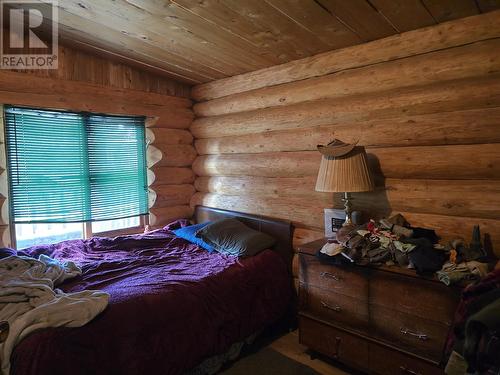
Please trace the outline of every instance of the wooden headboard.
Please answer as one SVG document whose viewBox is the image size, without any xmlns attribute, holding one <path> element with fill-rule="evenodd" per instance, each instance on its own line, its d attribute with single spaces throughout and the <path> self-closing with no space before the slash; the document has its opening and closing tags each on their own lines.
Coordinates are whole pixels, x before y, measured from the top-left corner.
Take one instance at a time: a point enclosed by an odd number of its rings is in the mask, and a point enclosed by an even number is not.
<svg viewBox="0 0 500 375">
<path fill-rule="evenodd" d="M 275 219 L 233 211 L 219 209 L 202 206 L 196 206 L 194 214 L 195 223 L 200 223 L 217 220 L 225 218 L 235 218 L 251 228 L 270 235 L 276 239 L 277 241 L 273 248 L 277 252 L 281 255 L 286 262 L 290 271 L 293 253 L 292 244 L 292 237 L 293 231 L 292 224 L 288 221 Z"/>
</svg>

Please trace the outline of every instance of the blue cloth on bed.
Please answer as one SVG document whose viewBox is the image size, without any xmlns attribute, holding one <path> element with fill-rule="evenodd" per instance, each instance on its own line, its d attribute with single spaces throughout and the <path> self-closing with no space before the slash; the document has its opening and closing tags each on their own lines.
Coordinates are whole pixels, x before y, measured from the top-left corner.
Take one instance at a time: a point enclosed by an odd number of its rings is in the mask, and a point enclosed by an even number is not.
<svg viewBox="0 0 500 375">
<path fill-rule="evenodd" d="M 196 232 L 204 227 L 211 222 L 207 222 L 205 223 L 197 224 L 184 227 L 172 231 L 177 236 L 197 245 L 211 253 L 215 251 L 214 247 L 204 241 L 203 239 L 196 237 Z"/>
</svg>

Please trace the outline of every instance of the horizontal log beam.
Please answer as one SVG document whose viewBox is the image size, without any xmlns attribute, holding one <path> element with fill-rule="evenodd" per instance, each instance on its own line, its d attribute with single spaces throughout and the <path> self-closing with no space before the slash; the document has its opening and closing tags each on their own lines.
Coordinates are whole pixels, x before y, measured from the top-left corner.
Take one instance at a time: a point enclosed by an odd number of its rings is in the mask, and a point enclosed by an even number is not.
<svg viewBox="0 0 500 375">
<path fill-rule="evenodd" d="M 500 147 L 496 144 L 424 146 L 414 147 L 367 148 L 368 155 L 372 173 L 388 178 L 443 179 L 500 179 Z M 283 152 L 252 154 L 234 154 L 199 156 L 193 164 L 193 170 L 199 176 L 240 176 L 238 175 L 269 177 L 292 177 L 315 176 L 319 170 L 320 154 L 316 151 L 304 151 L 300 152 Z"/>
<path fill-rule="evenodd" d="M 298 227 L 299 228 L 294 228 L 293 237 L 293 249 L 297 252 L 298 247 L 302 245 L 313 241 L 319 239 L 324 238 L 324 231 L 322 231 L 311 229 L 302 228 Z"/>
<path fill-rule="evenodd" d="M 151 144 L 192 144 L 193 138 L 191 134 L 188 130 L 178 129 L 173 129 L 165 128 L 156 127 L 152 128 L 146 128 L 146 136 Z"/>
<path fill-rule="evenodd" d="M 371 212 L 381 214 L 385 216 L 389 214 L 391 209 L 408 212 L 435 214 L 451 216 L 493 219 L 500 218 L 500 180 L 438 180 L 386 179 L 383 185 L 377 188 L 374 192 L 355 194 L 356 206 L 359 210 L 365 207 Z"/>
<path fill-rule="evenodd" d="M 184 184 L 182 185 L 160 185 L 153 188 L 150 195 L 150 207 L 155 208 L 169 207 L 173 206 L 184 205 L 188 205 L 192 196 L 195 192 L 194 185 Z"/>
<path fill-rule="evenodd" d="M 123 115 L 138 115 L 156 117 L 162 119 L 154 126 L 159 126 L 175 128 L 187 128 L 191 125 L 193 118 L 193 113 L 188 109 L 173 109 L 166 107 L 137 104 L 136 102 L 120 101 L 110 96 L 100 97 L 91 97 L 85 94 L 76 94 L 65 96 L 48 92 L 44 94 L 29 94 L 22 92 L 15 92 L 0 86 L 0 102 L 18 105 L 31 106 L 41 108 L 59 109 L 73 111 L 82 111 Z"/>
<path fill-rule="evenodd" d="M 193 213 L 193 209 L 188 205 L 181 205 L 177 206 L 158 208 L 152 208 L 150 211 L 150 225 L 155 227 L 159 227 L 164 226 L 175 220 L 183 218 L 191 218 Z"/>
<path fill-rule="evenodd" d="M 148 127 L 160 128 L 181 129 L 188 129 L 191 125 L 193 121 L 194 117 L 193 113 L 189 111 L 185 111 L 182 113 L 178 114 L 174 112 L 166 110 L 161 112 L 157 111 L 151 115 L 157 120 L 149 126 L 145 125 Z"/>
<path fill-rule="evenodd" d="M 500 60 L 496 51 L 500 49 L 500 38 L 477 42 L 468 45 L 397 60 L 393 60 L 382 64 L 347 70 L 333 74 L 245 92 L 201 103 L 195 104 L 193 109 L 196 115 L 200 117 L 213 116 L 248 111 L 277 106 L 285 106 L 302 102 L 328 98 L 336 98 L 367 93 L 372 93 L 411 86 L 425 85 L 438 82 L 484 76 L 500 71 Z"/>
<path fill-rule="evenodd" d="M 187 184 L 191 184 L 195 181 L 195 176 L 193 170 L 188 167 L 161 167 L 156 165 L 148 170 L 148 183 L 151 187 L 155 188 L 156 186 L 167 185 Z"/>
<path fill-rule="evenodd" d="M 308 152 L 278 153 L 247 154 L 217 155 L 201 156 L 197 157 L 192 166 L 196 175 L 201 176 L 237 176 L 241 175 L 271 177 L 286 177 L 291 176 L 296 177 L 316 175 L 319 169 L 320 156 L 319 152 Z"/>
<path fill-rule="evenodd" d="M 198 101 L 208 100 L 235 94 L 264 87 L 277 85 L 333 73 L 340 71 L 369 65 L 471 43 L 477 41 L 498 37 L 500 33 L 500 11 L 489 13 L 457 20 L 392 36 L 356 46 L 324 53 L 280 65 L 195 86 L 192 90 L 192 98 Z"/>
<path fill-rule="evenodd" d="M 84 93 L 88 101 L 93 103 L 102 98 L 115 99 L 102 103 L 104 105 L 113 105 L 113 102 L 127 101 L 133 103 L 140 103 L 145 106 L 153 106 L 174 109 L 190 109 L 192 105 L 191 99 L 125 88 L 110 87 L 82 81 L 76 81 L 31 75 L 27 75 L 23 73 L 7 70 L 2 70 L 0 73 L 0 91 L 7 91 L 38 95 L 51 94 L 58 95 L 63 98 L 67 98 L 71 102 L 73 98 L 78 97 L 76 93 Z M 14 104 L 10 100 L 5 103 Z"/>
<path fill-rule="evenodd" d="M 379 181 L 376 191 L 370 192 L 353 194 L 355 207 L 360 210 L 368 211 L 378 216 L 389 214 L 392 209 L 413 212 L 440 214 L 452 216 L 466 216 L 495 219 L 500 217 L 500 180 L 439 180 L 388 179 Z M 272 198 L 290 198 L 303 199 L 309 202 L 311 206 L 328 207 L 334 204 L 338 207 L 342 207 L 339 194 L 314 192 L 316 176 L 311 176 L 299 178 L 277 178 L 240 176 L 238 177 L 200 177 L 196 179 L 195 186 L 198 191 L 220 195 L 241 196 L 243 200 L 249 197 L 256 199 L 261 197 Z"/>
<path fill-rule="evenodd" d="M 185 167 L 190 166 L 197 156 L 197 153 L 193 146 L 189 145 L 177 145 L 155 144 L 154 146 L 150 145 L 147 150 L 147 159 L 148 167 L 156 166 L 159 167 Z"/>
<path fill-rule="evenodd" d="M 445 179 L 481 179 L 485 180 L 492 179 L 500 180 L 500 149 L 499 144 L 476 144 L 472 145 L 429 146 L 415 147 L 373 148 L 367 149 L 373 173 L 380 174 L 386 178 Z"/>
<path fill-rule="evenodd" d="M 264 196 L 277 198 L 280 197 L 299 197 L 308 198 L 315 194 L 325 195 L 327 199 L 333 200 L 330 193 L 318 193 L 314 191 L 316 180 L 316 175 L 303 177 L 272 177 L 230 176 L 198 177 L 195 181 L 195 187 L 197 191 L 228 195 L 255 196 Z"/>
<path fill-rule="evenodd" d="M 230 196 L 199 192 L 194 194 L 191 200 L 191 206 L 201 205 L 211 207 L 237 211 L 240 212 L 290 220 L 295 225 L 305 225 L 318 227 L 322 225 L 321 221 L 323 216 L 323 207 L 312 207 L 306 199 L 283 198 L 253 197 Z"/>
<path fill-rule="evenodd" d="M 442 145 L 453 144 L 495 143 L 500 141 L 500 107 L 400 117 L 398 118 L 369 120 L 344 124 L 322 125 L 316 127 L 278 131 L 215 138 L 197 139 L 195 144 L 198 154 L 254 153 L 284 151 L 288 152 L 293 151 L 316 150 L 317 144 L 325 144 L 330 140 L 336 138 L 348 143 L 357 141 L 362 145 L 372 147 Z"/>
<path fill-rule="evenodd" d="M 288 129 L 307 128 L 322 125 L 333 125 L 394 118 L 444 112 L 461 111 L 472 109 L 500 107 L 500 74 L 493 74 L 489 77 L 459 80 L 422 86 L 391 90 L 374 94 L 366 94 L 335 99 L 326 99 L 280 107 L 275 107 L 246 112 L 195 119 L 190 129 L 195 138 L 211 138 L 233 136 Z"/>
</svg>

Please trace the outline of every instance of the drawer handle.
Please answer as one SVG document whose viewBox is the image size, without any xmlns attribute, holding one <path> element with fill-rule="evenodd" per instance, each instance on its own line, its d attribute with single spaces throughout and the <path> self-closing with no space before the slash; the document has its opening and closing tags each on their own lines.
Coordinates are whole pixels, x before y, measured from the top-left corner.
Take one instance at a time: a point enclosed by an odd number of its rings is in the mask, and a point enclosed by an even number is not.
<svg viewBox="0 0 500 375">
<path fill-rule="evenodd" d="M 340 281 L 340 278 L 337 276 L 329 272 L 321 272 L 320 275 L 321 277 L 326 278 L 330 278 L 336 281 Z"/>
<path fill-rule="evenodd" d="M 333 358 L 336 359 L 338 359 L 340 355 L 340 350 L 341 338 L 337 336 L 335 339 L 335 344 L 336 348 L 335 349 L 335 353 L 333 354 Z"/>
<path fill-rule="evenodd" d="M 323 308 L 325 308 L 336 312 L 340 312 L 341 311 L 341 307 L 337 305 L 338 306 L 331 306 L 327 303 L 323 301 L 320 301 L 321 304 Z"/>
<path fill-rule="evenodd" d="M 422 375 L 421 373 L 413 371 L 409 369 L 404 366 L 400 366 L 400 368 L 401 372 L 405 374 L 418 375 Z"/>
<path fill-rule="evenodd" d="M 420 340 L 424 341 L 428 340 L 428 336 L 425 334 L 413 332 L 409 330 L 406 328 L 401 328 L 400 331 L 401 334 L 413 336 Z"/>
</svg>

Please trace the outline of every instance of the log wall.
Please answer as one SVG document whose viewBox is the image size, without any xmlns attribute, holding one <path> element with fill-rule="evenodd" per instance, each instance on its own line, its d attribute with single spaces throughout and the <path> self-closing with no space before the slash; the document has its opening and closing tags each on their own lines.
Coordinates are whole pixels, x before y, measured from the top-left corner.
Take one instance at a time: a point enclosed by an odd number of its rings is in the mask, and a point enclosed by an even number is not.
<svg viewBox="0 0 500 375">
<path fill-rule="evenodd" d="M 314 187 L 320 159 L 316 146 L 337 138 L 349 142 L 357 140 L 366 147 L 377 186 L 375 192 L 354 194 L 354 206 L 374 217 L 400 212 L 415 226 L 435 228 L 444 239 L 460 236 L 469 241 L 473 225 L 479 224 L 487 240 L 500 255 L 500 53 L 500 11 L 471 17 L 300 60 L 274 67 L 193 87 L 192 93 L 196 118 L 191 127 L 198 156 L 194 163 L 196 193 L 191 200 L 191 206 L 199 204 L 291 220 L 295 224 L 294 247 L 323 236 L 323 208 L 333 206 L 342 208 L 338 194 L 316 193 Z"/>
<path fill-rule="evenodd" d="M 148 176 L 150 187 L 150 222 L 153 228 L 161 226 L 177 218 L 192 216 L 192 210 L 189 203 L 194 191 L 194 173 L 190 167 L 196 156 L 192 136 L 188 129 L 194 117 L 188 86 L 153 74 L 139 71 L 133 68 L 65 47 L 61 47 L 59 57 L 59 70 L 10 71 L 4 70 L 0 71 L 0 104 L 8 104 L 103 113 L 147 116 L 147 138 L 150 143 L 147 150 Z M 1 146 L 0 161 L 0 189 L 2 208 L 0 229 L 2 236 L 2 246 L 10 246 L 6 174 L 5 167 L 5 148 Z"/>
</svg>

